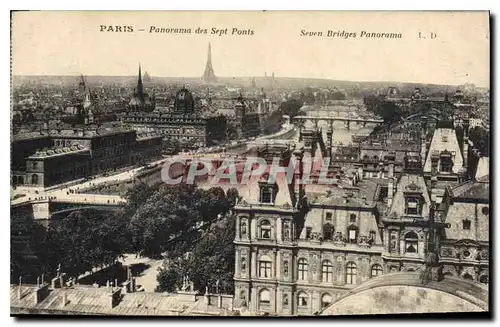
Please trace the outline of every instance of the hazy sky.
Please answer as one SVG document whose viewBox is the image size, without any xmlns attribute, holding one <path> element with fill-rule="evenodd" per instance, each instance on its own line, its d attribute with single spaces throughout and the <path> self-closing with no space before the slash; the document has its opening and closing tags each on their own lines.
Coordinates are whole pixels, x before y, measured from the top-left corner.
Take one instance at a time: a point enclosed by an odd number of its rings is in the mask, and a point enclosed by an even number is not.
<svg viewBox="0 0 500 327">
<path fill-rule="evenodd" d="M 20 12 L 14 14 L 12 24 L 12 71 L 14 75 L 132 75 L 137 73 L 138 61 L 151 76 L 200 77 L 204 70 L 208 41 L 212 44 L 213 67 L 217 76 L 256 76 L 274 72 L 276 76 L 322 78 L 359 81 L 392 81 L 449 84 L 473 83 L 479 86 L 489 86 L 489 18 L 486 12 L 261 12 L 102 12 Z M 191 28 L 192 34 L 182 35 L 149 33 L 151 26 L 167 28 Z M 213 27 L 228 30 L 229 35 L 233 28 L 255 31 L 253 36 L 209 35 Z M 372 39 L 360 37 L 360 31 L 386 33 L 402 33 L 402 39 Z M 133 26 L 133 33 L 101 32 L 101 25 Z M 356 33 L 356 38 L 326 37 L 327 30 Z M 301 36 L 301 30 L 323 32 L 323 37 Z M 197 27 L 209 29 L 207 35 L 194 34 Z M 430 32 L 437 33 L 436 39 L 430 39 Z M 427 38 L 419 38 L 419 32 Z"/>
</svg>

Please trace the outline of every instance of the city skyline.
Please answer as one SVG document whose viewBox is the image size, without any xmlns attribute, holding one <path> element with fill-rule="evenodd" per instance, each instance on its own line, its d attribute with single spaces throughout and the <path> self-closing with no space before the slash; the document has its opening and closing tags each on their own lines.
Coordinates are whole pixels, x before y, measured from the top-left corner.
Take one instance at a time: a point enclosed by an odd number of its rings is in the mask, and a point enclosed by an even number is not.
<svg viewBox="0 0 500 327">
<path fill-rule="evenodd" d="M 43 12 L 27 12 L 14 15 L 12 58 L 12 74 L 23 76 L 43 75 L 58 76 L 70 76 L 83 74 L 89 76 L 134 76 L 139 61 L 152 76 L 179 78 L 201 78 L 205 67 L 208 42 L 212 44 L 212 63 L 217 77 L 247 77 L 269 75 L 274 72 L 276 77 L 325 79 L 343 81 L 420 83 L 450 85 L 473 84 L 479 87 L 489 87 L 489 31 L 482 19 L 486 12 L 456 13 L 464 16 L 460 20 L 438 13 L 427 15 L 425 22 L 419 21 L 417 13 L 371 13 L 369 20 L 364 19 L 365 13 L 326 12 L 322 13 L 260 12 L 248 12 L 240 14 L 215 12 L 206 13 L 186 12 L 135 13 Z M 338 23 L 330 29 L 342 32 L 366 30 L 400 32 L 404 36 L 400 39 L 373 39 L 300 36 L 302 30 L 314 31 L 327 30 L 324 26 L 331 26 L 332 14 Z M 254 31 L 254 35 L 232 36 L 194 35 L 197 24 L 209 30 L 211 26 L 228 27 L 233 26 Z M 148 28 L 157 24 L 159 28 L 166 17 L 169 22 L 162 24 L 169 28 L 191 28 L 193 34 L 179 34 L 149 33 Z M 137 29 L 133 33 L 99 32 L 102 21 L 122 26 L 127 24 Z M 441 40 L 418 40 L 418 24 L 435 27 Z M 408 24 L 408 18 L 413 18 L 415 24 Z M 456 24 L 465 20 L 471 24 Z M 468 27 L 475 26 L 474 33 Z"/>
</svg>

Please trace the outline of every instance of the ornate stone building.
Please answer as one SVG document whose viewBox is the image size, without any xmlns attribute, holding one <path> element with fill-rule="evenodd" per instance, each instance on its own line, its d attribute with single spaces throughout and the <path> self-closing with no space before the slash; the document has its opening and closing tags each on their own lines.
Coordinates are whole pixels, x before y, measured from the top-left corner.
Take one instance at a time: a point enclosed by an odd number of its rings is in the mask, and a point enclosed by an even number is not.
<svg viewBox="0 0 500 327">
<path fill-rule="evenodd" d="M 183 147 L 197 148 L 206 146 L 207 142 L 207 119 L 197 110 L 193 96 L 189 90 L 182 88 L 176 93 L 173 106 L 172 111 L 167 113 L 153 112 L 149 113 L 139 112 L 134 112 L 126 114 L 122 119 L 123 123 L 142 133 L 145 132 L 155 132 L 162 135 L 166 141 L 178 141 L 184 145 Z"/>
<path fill-rule="evenodd" d="M 421 273 L 429 263 L 438 265 L 436 271 L 438 275 L 455 276 L 483 283 L 489 283 L 488 266 L 489 243 L 488 239 L 489 187 L 487 176 L 472 182 L 458 182 L 463 165 L 462 151 L 453 129 L 445 132 L 437 127 L 429 151 L 452 152 L 449 169 L 446 160 L 439 158 L 446 167 L 437 174 L 435 168 L 431 174 L 425 174 L 433 166 L 430 153 L 425 153 L 424 167 L 418 150 L 412 148 L 391 155 L 391 151 L 371 153 L 363 152 L 371 158 L 376 155 L 376 176 L 365 174 L 366 165 L 349 165 L 344 174 L 335 176 L 342 181 L 331 185 L 304 185 L 279 179 L 270 185 L 267 179 L 248 182 L 256 185 L 235 208 L 236 215 L 235 306 L 246 306 L 250 311 L 284 315 L 313 315 L 350 290 L 374 277 L 403 271 Z M 314 134 L 301 133 L 304 148 L 294 151 L 291 160 L 297 160 L 300 168 L 307 158 L 321 152 L 315 142 L 319 142 Z M 301 168 L 294 170 L 294 181 L 303 175 Z"/>
</svg>

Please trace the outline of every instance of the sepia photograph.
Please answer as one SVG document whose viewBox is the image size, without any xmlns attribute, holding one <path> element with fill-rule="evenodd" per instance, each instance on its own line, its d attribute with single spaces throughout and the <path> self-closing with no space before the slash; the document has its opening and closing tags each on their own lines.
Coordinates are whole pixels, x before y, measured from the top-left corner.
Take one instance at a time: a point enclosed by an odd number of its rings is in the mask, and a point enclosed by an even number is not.
<svg viewBox="0 0 500 327">
<path fill-rule="evenodd" d="M 96 316 L 127 317 L 320 317 L 334 319 L 342 317 L 457 316 L 490 317 L 490 309 L 490 13 L 486 11 L 11 11 L 10 174 L 10 315 L 14 317 Z"/>
</svg>

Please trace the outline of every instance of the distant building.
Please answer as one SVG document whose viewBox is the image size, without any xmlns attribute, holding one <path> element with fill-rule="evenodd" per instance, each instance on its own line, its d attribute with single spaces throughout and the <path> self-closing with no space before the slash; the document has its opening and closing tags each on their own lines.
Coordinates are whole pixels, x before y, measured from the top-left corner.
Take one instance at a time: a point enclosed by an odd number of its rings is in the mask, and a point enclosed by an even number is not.
<svg viewBox="0 0 500 327">
<path fill-rule="evenodd" d="M 116 170 L 134 164 L 145 163 L 153 159 L 161 157 L 162 143 L 162 136 L 151 134 L 136 134 L 135 130 L 113 128 L 109 129 L 96 128 L 94 129 L 52 130 L 46 139 L 50 140 L 50 144 L 39 147 L 35 150 L 25 152 L 25 165 L 13 174 L 13 183 L 39 187 L 46 187 Z M 35 147 L 39 145 L 38 137 L 31 140 Z"/>
<path fill-rule="evenodd" d="M 173 107 L 170 112 L 152 112 L 148 113 L 142 112 L 134 112 L 128 113 L 122 117 L 122 122 L 139 132 L 154 132 L 163 136 L 165 141 L 170 141 L 179 142 L 181 148 L 188 148 L 192 149 L 204 147 L 212 141 L 209 136 L 214 134 L 207 131 L 207 124 L 217 124 L 219 120 L 218 116 L 214 117 L 205 117 L 201 112 L 191 92 L 184 87 L 176 93 L 174 100 Z M 224 126 L 219 126 L 225 135 Z M 214 130 L 209 128 L 210 131 Z"/>
</svg>

